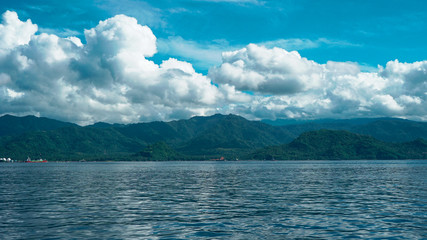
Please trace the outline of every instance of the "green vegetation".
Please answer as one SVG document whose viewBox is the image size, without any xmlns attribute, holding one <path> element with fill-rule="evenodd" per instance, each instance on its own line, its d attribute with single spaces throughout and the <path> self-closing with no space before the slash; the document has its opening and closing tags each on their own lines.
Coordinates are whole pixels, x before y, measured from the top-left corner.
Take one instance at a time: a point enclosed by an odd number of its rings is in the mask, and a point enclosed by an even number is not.
<svg viewBox="0 0 427 240">
<path fill-rule="evenodd" d="M 284 160 L 305 160 L 309 159 L 324 160 L 355 159 L 423 159 L 427 158 L 427 142 L 421 139 L 411 142 L 401 144 L 397 143 L 386 143 L 369 136 L 356 134 L 345 131 L 322 130 L 305 133 L 290 143 L 277 146 L 266 147 L 246 156 L 247 159 Z"/>
<path fill-rule="evenodd" d="M 131 124 L 127 125 L 100 123 L 85 127 L 49 119 L 32 117 L 15 117 L 7 115 L 0 118 L 0 156 L 23 160 L 29 156 L 33 158 L 45 158 L 51 161 L 105 160 L 206 160 L 224 157 L 229 160 L 240 159 L 363 159 L 383 159 L 426 158 L 426 141 L 421 138 L 427 139 L 426 123 L 396 119 L 358 120 L 331 120 L 315 123 L 309 123 L 281 126 L 274 126 L 256 121 L 249 121 L 239 116 L 218 114 L 208 117 L 195 117 L 188 120 Z M 346 131 L 317 130 L 318 127 L 326 125 L 331 129 L 344 129 L 349 128 L 359 132 L 370 131 L 390 141 L 387 142 L 378 140 L 373 137 L 351 133 Z M 397 143 L 402 139 L 410 139 L 405 143 Z"/>
<path fill-rule="evenodd" d="M 140 153 L 135 154 L 135 159 L 138 160 L 161 161 L 176 160 L 184 160 L 189 158 L 177 152 L 169 146 L 164 142 L 159 142 L 154 144 L 147 146 L 144 150 L 139 152 Z"/>
<path fill-rule="evenodd" d="M 350 119 L 340 120 L 326 119 L 307 121 L 294 121 L 288 120 L 264 121 L 284 130 L 289 132 L 290 136 L 294 139 L 303 133 L 310 131 L 325 129 L 332 130 L 346 130 L 355 133 L 368 135 L 380 140 L 388 142 L 407 142 L 422 138 L 427 139 L 427 122 L 416 122 L 403 119 L 389 118 L 363 118 L 359 119 Z"/>
<path fill-rule="evenodd" d="M 192 156 L 196 155 L 207 159 L 223 156 L 229 159 L 234 159 L 251 150 L 262 147 L 271 145 L 275 145 L 293 140 L 286 131 L 260 122 L 250 121 L 238 116 L 232 115 L 227 115 L 209 128 L 194 137 L 178 148 L 179 151 Z"/>
<path fill-rule="evenodd" d="M 144 144 L 132 139 L 126 137 L 114 129 L 88 129 L 80 127 L 67 127 L 49 131 L 41 131 L 31 132 L 15 137 L 9 137 L 0 147 L 0 152 L 2 155 L 9 156 L 14 159 L 23 160 L 29 156 L 32 158 L 42 157 L 51 160 L 72 160 L 89 159 L 107 157 L 114 155 L 127 154 L 131 152 L 135 152 L 142 148 Z"/>
<path fill-rule="evenodd" d="M 5 136 L 18 135 L 29 132 L 36 131 L 44 131 L 53 130 L 65 127 L 72 127 L 77 125 L 46 118 L 40 118 L 33 116 L 18 117 L 10 115 L 5 115 L 0 118 L 0 137 Z"/>
</svg>

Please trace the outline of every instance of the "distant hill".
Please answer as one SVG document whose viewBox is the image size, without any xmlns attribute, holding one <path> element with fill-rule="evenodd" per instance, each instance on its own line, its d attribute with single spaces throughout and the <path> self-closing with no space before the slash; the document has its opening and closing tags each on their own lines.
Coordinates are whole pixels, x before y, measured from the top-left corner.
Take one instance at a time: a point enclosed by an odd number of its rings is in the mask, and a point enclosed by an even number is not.
<svg viewBox="0 0 427 240">
<path fill-rule="evenodd" d="M 363 125 L 354 126 L 348 130 L 355 133 L 358 133 L 372 136 L 380 140 L 388 142 L 403 142 L 412 141 L 416 139 L 421 138 L 427 139 L 427 122 L 418 122 L 401 119 L 381 119 L 376 121 Z"/>
<path fill-rule="evenodd" d="M 290 121 L 296 124 L 288 124 L 282 125 L 278 124 L 288 120 L 277 120 L 272 123 L 277 127 L 281 128 L 288 132 L 293 139 L 297 137 L 301 134 L 308 131 L 313 131 L 322 129 L 337 130 L 346 130 L 354 133 L 358 133 L 372 136 L 380 140 L 388 142 L 403 142 L 412 141 L 419 138 L 427 139 L 427 122 L 419 122 L 395 118 L 362 118 L 358 119 L 348 119 L 340 120 L 326 119 L 307 121 Z M 271 124 L 273 121 L 263 121 Z"/>
<path fill-rule="evenodd" d="M 249 121 L 242 117 L 234 115 L 226 115 L 216 114 L 216 115 L 205 117 L 194 117 L 187 120 L 183 120 L 167 122 L 156 122 L 132 124 L 120 126 L 116 126 L 103 123 L 94 125 L 98 128 L 113 128 L 128 138 L 136 140 L 147 145 L 159 142 L 163 142 L 171 146 L 180 152 L 187 155 L 210 156 L 226 155 L 231 157 L 243 151 L 247 151 L 260 147 L 288 142 L 293 139 L 286 130 L 278 128 L 256 121 Z"/>
<path fill-rule="evenodd" d="M 275 145 L 293 140 L 289 133 L 284 129 L 278 128 L 256 121 L 249 121 L 242 117 L 234 115 L 221 116 L 220 121 L 217 121 L 191 139 L 178 149 L 185 154 L 194 155 L 216 155 L 220 154 L 229 157 L 236 157 L 242 153 L 252 150 L 252 149 L 270 145 Z"/>
<path fill-rule="evenodd" d="M 300 139 L 308 131 L 318 130 L 322 128 L 340 130 L 347 130 L 356 133 L 370 134 L 379 139 L 391 142 L 413 141 L 418 138 L 427 139 L 426 123 L 397 119 L 383 119 L 327 120 L 294 125 L 274 126 L 258 121 L 250 121 L 240 116 L 215 114 L 211 116 L 203 117 L 195 117 L 185 120 L 165 122 L 160 121 L 125 125 L 121 124 L 98 123 L 84 127 L 73 124 L 45 118 L 29 117 L 15 117 L 8 115 L 0 117 L 0 128 L 3 132 L 0 136 L 0 157 L 11 157 L 15 159 L 24 159 L 28 156 L 35 158 L 40 156 L 52 160 L 65 160 L 94 159 L 98 160 L 115 159 L 137 159 L 141 160 L 156 159 L 162 156 L 171 159 L 216 159 L 223 156 L 229 159 L 240 158 L 255 149 L 289 143 L 301 135 Z M 406 146 L 404 151 L 417 153 L 417 147 L 423 146 L 423 140 L 419 140 L 418 145 L 412 143 L 393 145 L 386 143 L 381 143 L 365 138 L 362 142 L 375 146 L 381 145 L 383 149 L 391 148 L 395 151 L 402 146 Z M 396 152 L 397 159 L 401 157 L 402 152 Z M 314 147 L 306 154 L 314 154 Z M 348 154 L 348 157 L 361 156 Z M 147 151 L 153 153 L 147 156 Z M 334 145 L 333 141 L 328 144 Z"/>
<path fill-rule="evenodd" d="M 60 121 L 42 117 L 28 116 L 22 117 L 18 117 L 10 115 L 5 115 L 0 117 L 0 136 L 7 136 L 18 135 L 29 132 L 38 131 L 45 131 L 57 129 L 65 127 L 70 127 L 77 126 L 76 124 L 65 122 Z"/>
<path fill-rule="evenodd" d="M 427 157 L 427 141 L 420 139 L 406 143 L 387 143 L 376 139 L 370 136 L 356 134 L 340 130 L 320 130 L 303 133 L 296 139 L 290 143 L 277 146 L 271 146 L 258 150 L 253 153 L 245 157 L 250 159 L 283 160 L 305 160 L 309 159 L 320 160 L 359 159 L 422 159 Z"/>
<path fill-rule="evenodd" d="M 131 157 L 135 157 L 138 160 L 159 161 L 181 160 L 188 159 L 189 157 L 179 153 L 165 143 L 163 142 L 159 142 L 151 145 L 148 145 L 145 149 L 139 152 L 133 156 Z"/>
<path fill-rule="evenodd" d="M 70 127 L 47 131 L 41 131 L 31 132 L 15 137 L 11 138 L 0 146 L 0 155 L 22 160 L 27 158 L 27 156 L 34 158 L 42 157 L 51 160 L 77 160 L 85 158 L 105 158 L 119 154 L 136 152 L 144 148 L 145 144 L 132 139 L 128 138 L 114 129 L 106 129 L 86 128 L 78 127 Z"/>
<path fill-rule="evenodd" d="M 36 156 L 41 155 L 53 159 L 67 159 L 90 158 L 126 153 L 130 154 L 140 151 L 146 147 L 159 142 L 163 142 L 183 155 L 196 156 L 216 157 L 224 155 L 229 156 L 235 156 L 243 151 L 247 152 L 253 149 L 273 144 L 278 144 L 292 140 L 285 131 L 260 122 L 250 121 L 238 116 L 217 114 L 209 117 L 195 117 L 185 120 L 166 122 L 155 122 L 124 125 L 117 124 L 99 123 L 84 127 L 73 125 L 69 127 L 46 131 L 35 131 L 8 138 L 0 143 L 0 155 L 21 159 L 26 158 L 27 155 Z"/>
<path fill-rule="evenodd" d="M 317 124 L 338 125 L 362 125 L 379 120 L 384 119 L 391 119 L 389 118 L 356 118 L 352 119 L 281 119 L 271 120 L 265 119 L 260 121 L 263 122 L 273 126 L 281 126 L 294 125 L 313 124 Z"/>
<path fill-rule="evenodd" d="M 97 122 L 97 123 L 90 125 L 86 126 L 86 128 L 105 128 L 122 127 L 127 125 L 121 124 L 116 124 L 118 123 L 112 124 L 111 124 L 103 122 Z"/>
</svg>

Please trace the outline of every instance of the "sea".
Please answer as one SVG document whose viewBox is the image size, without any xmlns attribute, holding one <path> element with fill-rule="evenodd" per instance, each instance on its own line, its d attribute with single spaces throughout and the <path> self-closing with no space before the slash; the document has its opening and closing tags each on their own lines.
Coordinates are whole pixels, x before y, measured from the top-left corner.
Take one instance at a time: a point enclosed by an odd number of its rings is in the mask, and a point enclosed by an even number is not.
<svg viewBox="0 0 427 240">
<path fill-rule="evenodd" d="M 344 161 L 247 161 L 219 162 L 211 161 L 189 162 L 118 162 L 0 163 L 0 239 L 427 239 L 427 160 L 383 161 Z"/>
</svg>

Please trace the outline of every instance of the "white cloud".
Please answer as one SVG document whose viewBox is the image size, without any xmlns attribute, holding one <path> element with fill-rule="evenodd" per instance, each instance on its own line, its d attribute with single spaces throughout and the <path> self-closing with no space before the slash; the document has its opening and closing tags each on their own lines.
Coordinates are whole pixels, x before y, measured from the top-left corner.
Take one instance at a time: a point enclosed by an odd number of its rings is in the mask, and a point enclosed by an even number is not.
<svg viewBox="0 0 427 240">
<path fill-rule="evenodd" d="M 102 53 L 102 56 L 108 58 L 123 52 L 131 52 L 139 55 L 143 57 L 151 57 L 157 52 L 156 45 L 156 38 L 149 27 L 139 25 L 136 19 L 122 15 L 117 15 L 114 17 L 101 22 L 94 28 L 85 31 L 85 35 L 89 49 L 97 52 L 98 53 Z"/>
<path fill-rule="evenodd" d="M 289 50 L 297 50 L 310 49 L 317 48 L 325 46 L 330 47 L 356 47 L 360 46 L 360 45 L 341 40 L 332 40 L 324 38 L 319 38 L 314 40 L 303 38 L 292 38 L 288 39 L 279 39 L 271 41 L 262 42 L 257 45 L 265 46 L 269 48 L 278 47 Z"/>
<path fill-rule="evenodd" d="M 209 75 L 216 84 L 227 84 L 241 91 L 251 91 L 256 98 L 250 103 L 240 105 L 240 111 L 246 114 L 251 113 L 258 118 L 269 117 L 273 118 L 280 117 L 298 118 L 303 117 L 317 118 L 322 117 L 333 117 L 344 118 L 367 116 L 404 116 L 410 118 L 427 120 L 427 110 L 425 106 L 427 98 L 427 61 L 411 63 L 401 63 L 397 60 L 388 62 L 385 68 L 380 66 L 374 72 L 362 72 L 360 67 L 357 63 L 347 62 L 334 62 L 330 61 L 325 64 L 320 64 L 302 57 L 295 51 L 289 52 L 280 48 L 269 48 L 252 44 L 242 49 L 223 53 L 223 63 L 219 66 L 211 69 Z"/>
<path fill-rule="evenodd" d="M 8 89 L 7 87 L 6 91 L 9 98 L 12 99 L 19 98 L 23 96 L 24 94 L 25 93 L 19 92 L 17 92 L 11 89 Z"/>
<path fill-rule="evenodd" d="M 5 54 L 9 50 L 20 45 L 28 44 L 31 38 L 38 29 L 37 25 L 33 24 L 30 19 L 25 22 L 20 21 L 16 12 L 6 11 L 2 16 L 3 23 L 0 26 L 0 54 Z"/>
<path fill-rule="evenodd" d="M 149 59 L 158 49 L 157 39 L 149 27 L 138 24 L 136 19 L 121 14 L 101 22 L 95 27 L 85 31 L 85 41 L 74 37 L 63 38 L 53 34 L 37 33 L 37 26 L 30 21 L 20 21 L 15 12 L 5 12 L 0 27 L 0 55 L 0 113 L 32 114 L 85 124 L 101 121 L 126 123 L 131 122 L 185 118 L 196 115 L 205 115 L 217 113 L 234 113 L 250 118 L 312 118 L 335 117 L 398 116 L 427 120 L 427 61 L 404 63 L 394 60 L 374 71 L 363 72 L 356 62 L 329 62 L 321 64 L 303 57 L 297 52 L 251 44 L 241 49 L 222 53 L 222 64 L 212 68 L 207 76 L 196 72 L 191 63 L 172 58 L 157 64 Z M 174 37 L 171 41 L 186 49 L 193 49 L 190 53 L 201 59 L 203 55 L 216 54 L 227 44 L 220 43 L 199 53 L 203 46 Z"/>
<path fill-rule="evenodd" d="M 385 112 L 398 113 L 405 109 L 397 103 L 394 98 L 390 95 L 377 95 L 373 97 L 371 103 L 373 109 L 381 112 Z"/>
<path fill-rule="evenodd" d="M 190 63 L 169 59 L 158 65 L 146 58 L 156 53 L 156 38 L 148 27 L 139 25 L 135 18 L 119 15 L 99 23 L 96 27 L 85 31 L 86 45 L 74 37 L 62 38 L 55 35 L 43 33 L 36 36 L 34 30 L 27 40 L 15 45 L 7 45 L 8 52 L 0 62 L 0 82 L 3 89 L 2 98 L 11 102 L 0 106 L 0 112 L 18 114 L 23 112 L 43 115 L 85 124 L 97 121 L 122 122 L 132 122 L 165 119 L 169 119 L 173 116 L 187 117 L 214 111 L 218 102 L 227 100 L 226 96 L 205 76 L 196 72 Z M 8 28 L 23 26 L 24 22 L 17 20 L 15 13 L 8 13 L 4 22 L 9 23 L 11 18 L 16 22 Z M 19 35 L 15 28 L 11 33 Z"/>
<path fill-rule="evenodd" d="M 217 83 L 234 85 L 239 90 L 257 91 L 268 94 L 291 94 L 313 88 L 319 87 L 323 79 L 323 67 L 315 62 L 301 57 L 297 51 L 287 52 L 286 50 L 278 48 L 269 49 L 254 44 L 250 44 L 245 48 L 236 51 L 223 53 L 223 64 L 217 68 L 213 68 L 208 75 Z"/>
</svg>

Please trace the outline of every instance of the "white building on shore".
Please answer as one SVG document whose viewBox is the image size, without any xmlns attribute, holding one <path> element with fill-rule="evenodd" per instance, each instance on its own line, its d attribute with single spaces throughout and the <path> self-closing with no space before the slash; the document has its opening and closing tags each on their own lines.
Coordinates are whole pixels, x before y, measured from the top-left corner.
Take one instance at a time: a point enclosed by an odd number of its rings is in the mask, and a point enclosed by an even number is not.
<svg viewBox="0 0 427 240">
<path fill-rule="evenodd" d="M 10 158 L 0 158 L 0 162 L 12 162 L 15 161 Z"/>
</svg>

